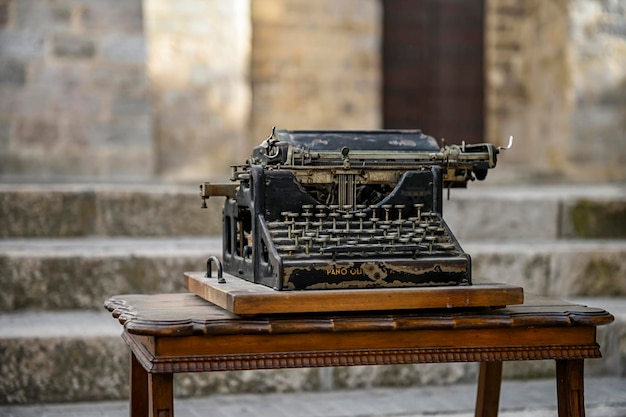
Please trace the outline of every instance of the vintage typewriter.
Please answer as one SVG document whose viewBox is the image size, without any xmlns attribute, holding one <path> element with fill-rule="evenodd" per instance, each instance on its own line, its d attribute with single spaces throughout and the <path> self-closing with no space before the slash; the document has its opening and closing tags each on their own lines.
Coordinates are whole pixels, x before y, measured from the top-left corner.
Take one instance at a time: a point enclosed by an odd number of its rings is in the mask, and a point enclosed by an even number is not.
<svg viewBox="0 0 626 417">
<path fill-rule="evenodd" d="M 341 131 L 295 131 L 274 129 L 269 137 L 254 149 L 245 164 L 234 166 L 231 182 L 224 184 L 204 183 L 199 186 L 204 208 L 208 197 L 226 196 L 223 212 L 223 265 L 219 265 L 226 273 L 279 290 L 292 290 L 471 285 L 471 257 L 464 252 L 442 216 L 442 197 L 444 189 L 466 186 L 468 180 L 485 180 L 488 170 L 495 167 L 500 149 L 491 144 L 439 145 L 435 139 L 417 130 Z"/>
</svg>

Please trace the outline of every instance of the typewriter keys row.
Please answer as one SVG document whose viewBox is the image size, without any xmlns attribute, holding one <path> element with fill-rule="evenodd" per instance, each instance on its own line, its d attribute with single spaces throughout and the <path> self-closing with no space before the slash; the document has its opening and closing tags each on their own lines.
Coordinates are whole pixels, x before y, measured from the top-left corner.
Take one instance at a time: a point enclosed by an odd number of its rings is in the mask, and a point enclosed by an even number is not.
<svg viewBox="0 0 626 417">
<path fill-rule="evenodd" d="M 304 257 L 313 255 L 318 256 L 352 256 L 372 254 L 396 255 L 410 253 L 415 257 L 424 254 L 457 255 L 460 250 L 448 234 L 438 213 L 423 210 L 423 205 L 416 203 L 414 216 L 403 218 L 406 205 L 392 205 L 372 206 L 369 213 L 364 211 L 368 206 L 358 206 L 358 211 L 346 210 L 353 206 L 323 205 L 304 205 L 302 213 L 290 212 L 281 213 L 282 220 L 268 223 L 272 239 L 278 251 L 284 255 Z"/>
</svg>

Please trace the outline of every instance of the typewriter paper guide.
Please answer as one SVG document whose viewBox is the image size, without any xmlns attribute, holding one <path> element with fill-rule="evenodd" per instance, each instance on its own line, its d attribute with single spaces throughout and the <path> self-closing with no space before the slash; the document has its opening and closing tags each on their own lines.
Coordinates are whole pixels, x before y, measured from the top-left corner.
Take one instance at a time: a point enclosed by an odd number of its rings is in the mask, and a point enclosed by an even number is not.
<svg viewBox="0 0 626 417">
<path fill-rule="evenodd" d="M 223 269 L 227 274 L 280 291 L 298 291 L 471 286 L 471 258 L 463 250 L 442 216 L 442 192 L 444 188 L 466 185 L 469 180 L 485 178 L 488 169 L 495 167 L 499 149 L 490 144 L 439 146 L 435 139 L 416 130 L 348 131 L 299 131 L 277 130 L 252 151 L 252 155 L 244 164 L 233 167 L 232 185 L 203 183 L 199 192 L 203 199 L 218 196 L 226 197 L 223 212 Z"/>
</svg>

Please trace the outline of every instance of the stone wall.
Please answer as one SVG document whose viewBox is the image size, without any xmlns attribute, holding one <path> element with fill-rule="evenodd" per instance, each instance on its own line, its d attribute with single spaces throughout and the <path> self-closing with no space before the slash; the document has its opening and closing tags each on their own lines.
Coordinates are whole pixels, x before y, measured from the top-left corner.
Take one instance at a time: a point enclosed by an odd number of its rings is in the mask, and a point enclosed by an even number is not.
<svg viewBox="0 0 626 417">
<path fill-rule="evenodd" d="M 172 181 L 224 178 L 231 164 L 243 162 L 252 147 L 267 136 L 272 126 L 296 129 L 373 129 L 381 127 L 381 0 L 318 0 L 309 3 L 298 0 L 142 0 L 116 2 L 109 0 L 0 0 L 0 180 L 16 178 L 43 181 L 65 180 L 158 179 Z M 626 179 L 626 4 L 619 0 L 486 0 L 486 140 L 503 145 L 510 134 L 515 137 L 514 149 L 500 156 L 503 163 L 490 182 L 620 181 Z"/>
<path fill-rule="evenodd" d="M 251 123 L 251 135 L 257 143 L 263 140 L 274 126 L 291 129 L 373 129 L 381 127 L 382 112 L 380 92 L 381 74 L 380 64 L 381 8 L 378 0 L 318 0 L 309 2 L 298 0 L 252 0 L 253 43 L 251 80 L 253 93 Z"/>
<path fill-rule="evenodd" d="M 340 129 L 353 128 L 370 129 L 380 127 L 379 67 L 380 7 L 376 0 L 325 1 L 305 2 L 297 0 L 182 0 L 174 3 L 161 0 L 146 0 L 146 25 L 149 50 L 148 65 L 152 89 L 152 102 L 155 114 L 155 136 L 157 144 L 157 171 L 164 178 L 172 180 L 226 179 L 231 165 L 244 162 L 253 147 L 267 137 L 273 126 L 294 129 Z"/>
<path fill-rule="evenodd" d="M 570 163 L 568 170 L 568 177 L 575 179 L 590 177 L 612 180 L 626 180 L 626 2 L 618 0 L 574 0 L 571 4 L 570 37 L 572 76 L 572 92 L 574 108 L 571 118 L 572 137 L 568 157 Z M 577 169 L 578 164 L 583 164 L 584 169 Z"/>
<path fill-rule="evenodd" d="M 149 47 L 148 68 L 152 91 L 152 103 L 155 111 L 154 132 L 157 144 L 156 163 L 158 174 L 169 180 L 208 179 L 212 177 L 222 177 L 230 173 L 229 165 L 242 162 L 249 155 L 250 145 L 247 141 L 247 134 L 250 106 L 249 62 L 251 29 L 250 23 L 249 0 L 182 0 L 176 1 L 146 0 L 146 30 Z"/>
<path fill-rule="evenodd" d="M 112 5 L 109 0 L 60 0 L 53 2 L 34 0 L 0 0 L 0 175 L 4 178 L 15 177 L 40 181 L 68 178 L 120 177 L 145 179 L 153 174 L 153 145 L 150 107 L 145 69 L 145 48 L 141 0 L 129 0 Z"/>
<path fill-rule="evenodd" d="M 568 40 L 568 0 L 556 0 L 547 2 L 540 0 L 526 0 L 522 2 L 511 0 L 488 0 L 486 35 L 487 65 L 487 137 L 490 142 L 504 144 L 509 136 L 514 135 L 514 149 L 503 155 L 507 162 L 519 165 L 516 175 L 562 179 L 567 145 L 571 135 L 570 120 L 572 105 L 570 97 L 571 81 L 567 44 Z"/>
<path fill-rule="evenodd" d="M 487 0 L 487 25 L 486 29 L 487 71 L 487 137 L 490 142 L 503 143 L 510 134 L 515 137 L 514 150 L 502 156 L 511 165 L 509 179 L 516 181 L 580 182 L 615 181 L 626 179 L 626 5 L 618 0 L 556 0 L 552 1 L 528 0 L 521 2 L 513 0 Z"/>
</svg>

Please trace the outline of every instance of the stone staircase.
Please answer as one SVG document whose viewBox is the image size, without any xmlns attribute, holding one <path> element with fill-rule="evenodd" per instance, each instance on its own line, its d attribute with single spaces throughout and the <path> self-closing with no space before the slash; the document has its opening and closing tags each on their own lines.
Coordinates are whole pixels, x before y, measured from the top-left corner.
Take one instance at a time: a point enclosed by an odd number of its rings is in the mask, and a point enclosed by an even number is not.
<svg viewBox="0 0 626 417">
<path fill-rule="evenodd" d="M 124 293 L 182 292 L 182 271 L 202 270 L 208 255 L 221 255 L 221 199 L 209 200 L 209 210 L 201 210 L 195 187 L 152 184 L 130 185 L 4 185 L 0 187 L 0 320 L 0 404 L 20 404 L 110 400 L 128 398 L 128 352 L 120 337 L 121 328 L 101 306 L 109 296 Z M 471 184 L 469 190 L 452 190 L 451 199 L 444 202 L 444 216 L 465 250 L 472 255 L 475 281 L 488 280 L 522 285 L 526 292 L 548 295 L 605 308 L 616 316 L 616 322 L 599 330 L 604 359 L 587 362 L 587 373 L 598 376 L 626 376 L 626 186 L 605 185 L 524 187 Z M 439 364 L 234 372 L 176 375 L 176 395 L 183 397 L 216 393 L 290 391 L 472 382 L 477 374 L 476 364 Z M 554 369 L 550 361 L 505 364 L 505 378 L 526 378 L 550 376 Z"/>
</svg>

